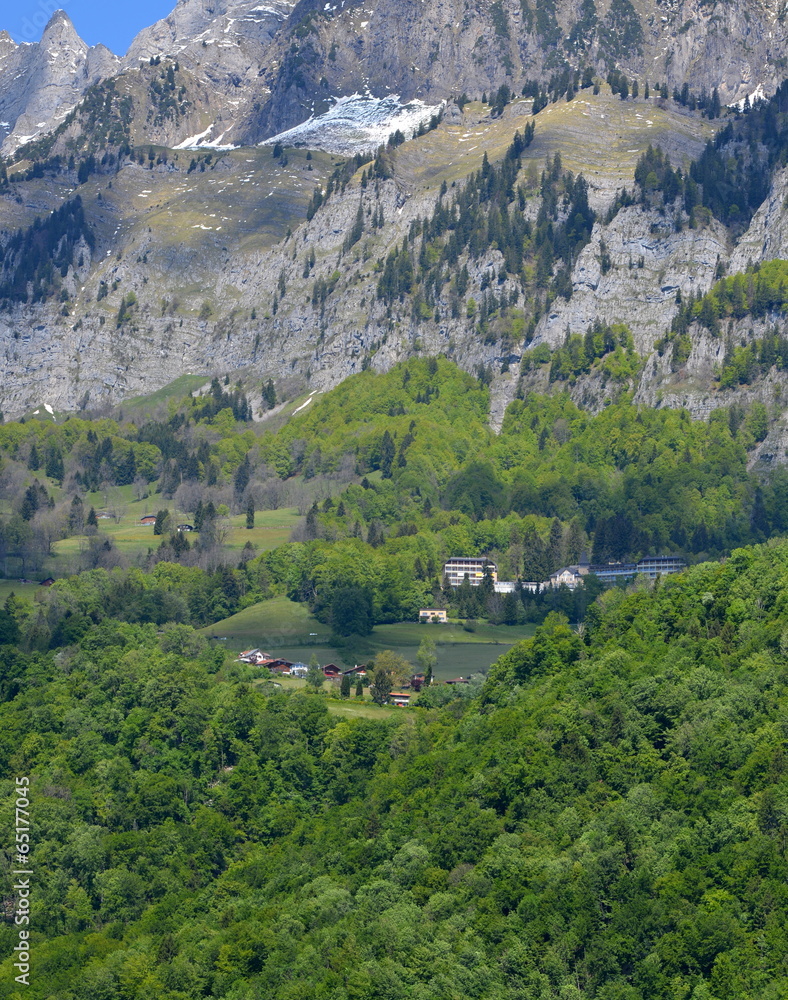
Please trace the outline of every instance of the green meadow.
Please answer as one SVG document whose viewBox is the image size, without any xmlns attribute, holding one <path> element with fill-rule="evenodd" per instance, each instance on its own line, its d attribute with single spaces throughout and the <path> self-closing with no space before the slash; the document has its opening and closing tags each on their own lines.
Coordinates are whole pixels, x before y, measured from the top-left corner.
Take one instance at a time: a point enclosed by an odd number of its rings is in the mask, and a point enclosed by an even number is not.
<svg viewBox="0 0 788 1000">
<path fill-rule="evenodd" d="M 384 649 L 392 649 L 415 664 L 418 646 L 426 636 L 436 641 L 438 659 L 436 678 L 445 679 L 486 670 L 511 645 L 534 634 L 532 625 L 514 626 L 479 624 L 471 633 L 458 624 L 422 624 L 411 622 L 377 625 L 370 636 L 342 639 L 332 635 L 331 629 L 308 613 L 307 607 L 280 596 L 256 604 L 228 618 L 202 629 L 202 633 L 222 643 L 229 650 L 236 652 L 255 647 L 291 660 L 307 662 L 314 654 L 321 663 L 332 662 L 347 666 L 365 662 Z"/>
<path fill-rule="evenodd" d="M 175 510 L 165 499 L 156 496 L 141 500 L 134 500 L 130 495 L 131 487 L 120 487 L 118 492 L 129 492 L 128 500 L 124 496 L 117 506 L 121 511 L 119 519 L 99 519 L 99 531 L 110 538 L 117 549 L 133 564 L 142 562 L 149 552 L 157 548 L 164 539 L 153 534 L 153 526 L 140 524 L 142 517 L 169 506 L 174 516 L 175 523 L 190 523 L 192 515 Z M 255 515 L 255 526 L 249 530 L 245 526 L 245 514 L 228 517 L 230 529 L 224 545 L 232 551 L 239 554 L 247 542 L 252 544 L 257 555 L 286 543 L 300 518 L 295 508 L 259 511 Z M 80 556 L 89 545 L 88 536 L 78 535 L 54 542 L 52 555 L 44 566 L 44 575 L 63 576 L 76 572 L 80 564 Z M 86 508 L 92 505 L 97 511 L 105 509 L 104 496 L 100 494 L 87 494 L 85 501 Z M 190 539 L 195 542 L 200 535 L 190 534 Z"/>
</svg>

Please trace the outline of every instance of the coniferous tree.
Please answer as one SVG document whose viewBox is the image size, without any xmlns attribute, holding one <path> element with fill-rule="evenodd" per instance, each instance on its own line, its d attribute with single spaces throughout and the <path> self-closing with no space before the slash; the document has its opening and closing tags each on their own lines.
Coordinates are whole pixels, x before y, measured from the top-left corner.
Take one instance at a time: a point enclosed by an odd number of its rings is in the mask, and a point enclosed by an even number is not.
<svg viewBox="0 0 788 1000">
<path fill-rule="evenodd" d="M 234 488 L 237 497 L 241 497 L 248 485 L 251 475 L 251 467 L 247 453 L 234 474 Z"/>
<path fill-rule="evenodd" d="M 381 447 L 380 468 L 382 472 L 382 476 L 385 480 L 391 478 L 392 472 L 392 467 L 396 452 L 393 439 L 389 431 L 385 430 L 381 443 Z"/>
<path fill-rule="evenodd" d="M 169 526 L 170 513 L 168 509 L 161 509 L 157 512 L 154 527 L 154 535 L 163 535 Z"/>
<path fill-rule="evenodd" d="M 69 515 L 69 527 L 72 532 L 80 533 L 84 526 L 84 506 L 81 497 L 75 495 L 72 500 Z"/>
<path fill-rule="evenodd" d="M 53 450 L 48 453 L 46 462 L 45 471 L 46 475 L 50 478 L 61 484 L 64 476 L 64 465 L 61 453 L 57 450 Z"/>
</svg>

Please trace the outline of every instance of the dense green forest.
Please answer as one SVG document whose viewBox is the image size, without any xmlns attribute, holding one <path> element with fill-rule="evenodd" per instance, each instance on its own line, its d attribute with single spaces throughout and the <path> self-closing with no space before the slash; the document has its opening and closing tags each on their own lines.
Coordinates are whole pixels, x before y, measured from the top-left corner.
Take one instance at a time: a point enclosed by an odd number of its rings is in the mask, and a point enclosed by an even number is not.
<svg viewBox="0 0 788 1000">
<path fill-rule="evenodd" d="M 722 278 L 704 295 L 698 295 L 683 303 L 672 322 L 670 330 L 655 345 L 661 355 L 670 345 L 672 367 L 675 372 L 687 359 L 691 348 L 690 328 L 694 323 L 716 337 L 727 337 L 728 349 L 718 380 L 722 389 L 752 382 L 774 367 L 782 371 L 788 362 L 788 341 L 778 323 L 784 317 L 788 300 L 786 281 L 788 277 L 788 263 L 782 260 L 771 260 L 748 268 L 745 272 Z M 757 320 L 769 319 L 774 324 L 765 336 L 757 337 L 747 344 L 735 344 L 730 336 L 733 322 L 747 317 Z"/>
<path fill-rule="evenodd" d="M 379 719 L 338 719 L 320 695 L 284 694 L 249 677 L 185 625 L 151 626 L 104 620 L 46 653 L 0 646 L 3 694 L 0 717 L 4 823 L 11 831 L 14 776 L 31 776 L 34 974 L 24 996 L 70 1000 L 150 997 L 313 998 L 600 998 L 604 1000 L 775 1000 L 786 995 L 786 837 L 785 742 L 788 546 L 781 542 L 737 551 L 724 563 L 704 564 L 660 585 L 608 591 L 591 608 L 581 635 L 555 615 L 498 662 L 476 695 Z M 4 636 L 27 629 L 25 613 L 12 600 L 3 613 Z M 0 996 L 19 996 L 6 958 Z M 17 929 L 2 925 L 3 955 L 10 955 Z"/>
</svg>

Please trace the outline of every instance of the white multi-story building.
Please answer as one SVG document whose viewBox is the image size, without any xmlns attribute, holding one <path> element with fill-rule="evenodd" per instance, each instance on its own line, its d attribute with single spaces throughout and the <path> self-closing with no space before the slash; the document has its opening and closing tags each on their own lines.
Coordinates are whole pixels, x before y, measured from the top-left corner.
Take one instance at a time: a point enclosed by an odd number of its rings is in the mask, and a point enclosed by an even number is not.
<svg viewBox="0 0 788 1000">
<path fill-rule="evenodd" d="M 452 587 L 459 587 L 467 576 L 470 586 L 479 586 L 483 581 L 488 572 L 494 584 L 497 582 L 497 567 L 493 562 L 483 557 L 456 557 L 449 560 L 444 567 L 444 576 Z"/>
<path fill-rule="evenodd" d="M 579 586 L 587 574 L 594 574 L 602 583 L 610 585 L 621 581 L 633 579 L 636 575 L 643 575 L 650 579 L 655 579 L 660 576 L 682 572 L 686 567 L 684 560 L 675 556 L 646 556 L 637 563 L 622 563 L 590 564 L 586 562 L 575 565 L 564 567 L 552 574 L 543 586 L 556 588 L 564 584 L 571 590 Z"/>
</svg>

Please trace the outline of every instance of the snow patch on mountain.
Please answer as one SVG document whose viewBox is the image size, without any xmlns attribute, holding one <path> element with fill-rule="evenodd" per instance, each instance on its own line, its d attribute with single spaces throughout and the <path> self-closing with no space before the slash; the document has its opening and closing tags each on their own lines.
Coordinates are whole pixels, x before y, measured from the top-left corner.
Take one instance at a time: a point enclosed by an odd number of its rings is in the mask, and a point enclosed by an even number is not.
<svg viewBox="0 0 788 1000">
<path fill-rule="evenodd" d="M 429 106 L 416 99 L 402 105 L 398 95 L 377 98 L 356 93 L 336 100 L 335 105 L 327 111 L 264 141 L 263 146 L 278 143 L 298 147 L 309 147 L 346 155 L 373 150 L 386 142 L 398 129 L 407 138 L 442 110 L 443 105 Z"/>
<path fill-rule="evenodd" d="M 758 102 L 767 100 L 768 98 L 764 90 L 763 84 L 759 83 L 754 91 L 740 100 L 732 104 L 728 105 L 729 108 L 736 109 L 740 112 L 743 112 L 747 101 L 749 101 L 750 106 L 754 106 Z"/>
<path fill-rule="evenodd" d="M 174 149 L 179 150 L 199 149 L 206 148 L 221 151 L 233 150 L 238 147 L 232 144 L 222 144 L 223 139 L 229 129 L 227 129 L 215 139 L 210 139 L 209 137 L 216 123 L 211 123 L 204 131 L 195 135 L 188 137 L 173 147 Z"/>
</svg>

